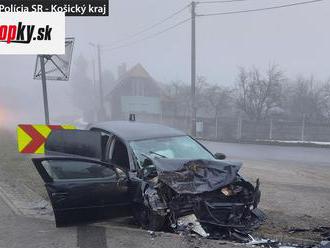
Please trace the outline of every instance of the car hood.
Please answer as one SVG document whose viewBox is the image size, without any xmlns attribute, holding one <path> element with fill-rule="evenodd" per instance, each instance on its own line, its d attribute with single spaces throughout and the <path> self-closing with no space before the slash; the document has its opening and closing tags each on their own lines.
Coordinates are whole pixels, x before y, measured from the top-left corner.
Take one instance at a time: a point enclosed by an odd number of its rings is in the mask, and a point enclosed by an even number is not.
<svg viewBox="0 0 330 248">
<path fill-rule="evenodd" d="M 158 173 L 158 179 L 179 194 L 199 194 L 205 192 L 209 192 L 225 186 L 234 182 L 243 163 L 228 161 L 206 160 L 195 160 L 173 159 L 155 158 L 153 161 Z"/>
</svg>

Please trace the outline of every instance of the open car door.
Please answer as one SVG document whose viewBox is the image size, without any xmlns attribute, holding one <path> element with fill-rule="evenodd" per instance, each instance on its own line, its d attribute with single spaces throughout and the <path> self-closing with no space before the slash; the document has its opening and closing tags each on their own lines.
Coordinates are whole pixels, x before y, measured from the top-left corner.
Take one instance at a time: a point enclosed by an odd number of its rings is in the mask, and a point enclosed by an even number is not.
<svg viewBox="0 0 330 248">
<path fill-rule="evenodd" d="M 45 153 L 48 155 L 75 155 L 87 157 L 94 158 L 102 160 L 104 151 L 104 146 L 101 133 L 100 132 L 85 130 L 53 130 L 48 137 L 45 143 Z"/>
<path fill-rule="evenodd" d="M 64 157 L 55 157 L 33 158 L 32 160 L 36 168 L 43 180 L 51 202 L 54 211 L 56 222 L 56 226 L 62 226 L 78 222 L 83 222 L 101 219 L 128 215 L 130 201 L 128 195 L 127 178 L 117 173 L 115 166 L 95 159 L 89 158 L 62 156 Z"/>
</svg>

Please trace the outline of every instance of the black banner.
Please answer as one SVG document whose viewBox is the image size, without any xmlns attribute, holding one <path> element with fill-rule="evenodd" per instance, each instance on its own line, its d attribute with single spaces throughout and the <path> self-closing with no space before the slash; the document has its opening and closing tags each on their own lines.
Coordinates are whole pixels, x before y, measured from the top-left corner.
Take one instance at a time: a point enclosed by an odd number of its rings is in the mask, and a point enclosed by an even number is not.
<svg viewBox="0 0 330 248">
<path fill-rule="evenodd" d="M 109 16 L 109 0 L 27 0 L 0 0 L 0 12 L 65 12 L 67 16 Z"/>
</svg>

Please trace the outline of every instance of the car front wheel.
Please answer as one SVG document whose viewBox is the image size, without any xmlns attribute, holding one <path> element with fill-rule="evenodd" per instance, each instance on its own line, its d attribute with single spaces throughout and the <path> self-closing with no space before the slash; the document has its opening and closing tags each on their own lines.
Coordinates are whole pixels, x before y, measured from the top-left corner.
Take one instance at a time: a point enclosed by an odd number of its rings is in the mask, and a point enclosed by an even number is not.
<svg viewBox="0 0 330 248">
<path fill-rule="evenodd" d="M 138 224 L 142 226 L 142 228 L 153 231 L 159 231 L 163 229 L 165 224 L 166 216 L 162 216 L 153 211 L 149 208 L 142 204 L 137 204 L 133 206 L 133 214 L 134 218 Z"/>
</svg>

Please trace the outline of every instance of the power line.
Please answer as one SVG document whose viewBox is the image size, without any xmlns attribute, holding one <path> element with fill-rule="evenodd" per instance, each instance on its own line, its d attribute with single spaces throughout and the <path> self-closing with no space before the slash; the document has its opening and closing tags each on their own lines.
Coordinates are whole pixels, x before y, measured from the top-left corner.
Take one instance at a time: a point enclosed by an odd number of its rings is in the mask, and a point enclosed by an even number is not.
<svg viewBox="0 0 330 248">
<path fill-rule="evenodd" d="M 268 7 L 263 8 L 251 9 L 235 11 L 223 12 L 214 13 L 206 14 L 200 14 L 196 16 L 214 16 L 225 15 L 236 14 L 252 12 L 257 12 L 270 10 L 284 8 L 288 7 L 292 7 L 300 5 L 308 4 L 312 4 L 312 3 L 324 1 L 325 0 L 312 0 L 310 1 L 298 2 L 290 4 L 281 5 Z"/>
<path fill-rule="evenodd" d="M 116 50 L 122 48 L 128 47 L 136 44 L 146 40 L 151 39 L 160 35 L 183 24 L 191 20 L 191 18 L 187 18 L 187 19 L 181 21 L 165 29 L 151 35 L 144 38 L 127 44 L 114 47 L 112 47 L 104 49 L 102 50 L 107 51 Z"/>
<path fill-rule="evenodd" d="M 197 2 L 197 4 L 206 4 L 221 3 L 230 3 L 237 2 L 250 1 L 248 0 L 221 0 L 217 1 L 209 1 Z"/>
<path fill-rule="evenodd" d="M 129 40 L 139 35 L 151 30 L 156 27 L 159 26 L 169 20 L 182 12 L 190 6 L 191 5 L 188 5 L 183 8 L 166 17 L 155 23 L 154 24 L 147 27 L 135 33 L 128 35 L 127 38 L 124 38 L 113 43 L 120 43 L 124 41 Z M 107 45 L 106 47 L 108 47 Z"/>
</svg>

